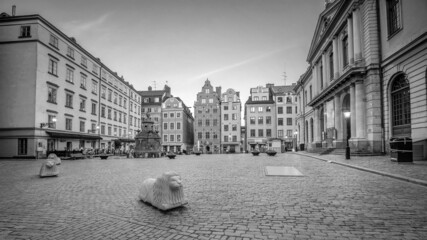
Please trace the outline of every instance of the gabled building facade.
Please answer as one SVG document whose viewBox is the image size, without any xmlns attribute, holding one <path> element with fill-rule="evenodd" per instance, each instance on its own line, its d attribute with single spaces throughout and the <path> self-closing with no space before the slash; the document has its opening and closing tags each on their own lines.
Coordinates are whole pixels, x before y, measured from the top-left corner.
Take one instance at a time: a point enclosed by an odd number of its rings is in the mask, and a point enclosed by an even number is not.
<svg viewBox="0 0 427 240">
<path fill-rule="evenodd" d="M 221 87 L 216 87 L 215 91 L 208 78 L 204 84 L 201 91 L 197 95 L 197 99 L 194 104 L 195 120 L 194 124 L 195 144 L 195 150 L 199 150 L 205 153 L 220 153 L 221 141 L 221 109 L 220 105 L 221 101 Z"/>
<path fill-rule="evenodd" d="M 193 149 L 194 141 L 194 134 L 193 130 L 194 124 L 194 119 L 190 110 L 179 97 L 170 97 L 165 100 L 162 105 L 162 113 L 163 117 L 162 126 L 162 142 L 163 152 L 174 152 L 178 153 L 182 152 L 186 153 L 191 151 Z"/>
<path fill-rule="evenodd" d="M 162 136 L 162 104 L 167 98 L 172 97 L 171 90 L 169 86 L 165 85 L 163 90 L 153 90 L 151 86 L 149 86 L 147 91 L 138 91 L 138 93 L 141 97 L 141 112 L 144 114 L 149 114 L 151 119 L 153 122 L 153 127 L 155 131 L 158 131 L 160 136 Z"/>
<path fill-rule="evenodd" d="M 241 128 L 241 110 L 240 93 L 235 91 L 234 89 L 228 89 L 221 95 L 221 153 L 241 153 L 241 144 L 240 140 Z"/>
<path fill-rule="evenodd" d="M 246 136 L 247 150 L 250 151 L 257 149 L 264 151 L 269 148 L 269 138 L 277 138 L 276 108 L 271 89 L 271 85 L 267 84 L 266 87 L 259 86 L 255 88 L 250 89 L 251 94 L 245 104 L 245 110 Z"/>
<path fill-rule="evenodd" d="M 276 86 L 272 85 L 271 88 L 273 96 L 273 99 L 275 103 L 277 124 L 277 137 L 286 148 L 289 149 L 293 148 L 293 146 L 296 128 L 296 117 L 298 108 L 297 105 L 297 98 L 293 88 L 297 85 L 294 84 L 292 85 Z"/>
</svg>

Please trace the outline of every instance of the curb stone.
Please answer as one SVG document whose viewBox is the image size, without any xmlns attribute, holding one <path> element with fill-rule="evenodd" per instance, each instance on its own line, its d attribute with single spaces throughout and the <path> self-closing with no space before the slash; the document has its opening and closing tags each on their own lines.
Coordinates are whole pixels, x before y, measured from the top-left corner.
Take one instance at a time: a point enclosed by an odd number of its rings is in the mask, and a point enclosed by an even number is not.
<svg viewBox="0 0 427 240">
<path fill-rule="evenodd" d="M 334 161 L 319 157 L 307 154 L 305 154 L 297 152 L 293 152 L 293 154 L 309 157 L 326 162 L 348 167 L 355 169 L 372 173 L 383 176 L 389 177 L 400 180 L 409 182 L 420 185 L 426 187 L 427 187 L 427 181 L 422 180 L 408 177 L 396 174 L 393 174 L 376 170 L 371 169 L 353 165 Z"/>
</svg>

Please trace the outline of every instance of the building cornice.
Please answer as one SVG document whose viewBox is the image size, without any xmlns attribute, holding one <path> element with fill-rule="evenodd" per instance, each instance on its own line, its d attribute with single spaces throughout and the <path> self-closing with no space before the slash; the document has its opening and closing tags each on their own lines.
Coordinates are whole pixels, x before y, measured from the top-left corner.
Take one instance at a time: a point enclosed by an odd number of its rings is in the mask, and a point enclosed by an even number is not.
<svg viewBox="0 0 427 240">
<path fill-rule="evenodd" d="M 365 67 L 353 67 L 349 69 L 341 76 L 341 77 L 335 80 L 318 95 L 311 100 L 307 105 L 314 108 L 317 107 L 326 100 L 330 98 L 333 92 L 334 92 L 338 89 L 349 86 L 352 83 L 358 80 L 357 76 L 360 76 L 361 78 L 365 75 L 366 69 Z"/>
<path fill-rule="evenodd" d="M 392 62 L 399 58 L 403 55 L 412 50 L 420 45 L 425 43 L 427 40 L 427 31 L 422 34 L 409 43 L 402 47 L 398 50 L 383 60 L 381 65 L 382 67 L 386 66 Z"/>
</svg>

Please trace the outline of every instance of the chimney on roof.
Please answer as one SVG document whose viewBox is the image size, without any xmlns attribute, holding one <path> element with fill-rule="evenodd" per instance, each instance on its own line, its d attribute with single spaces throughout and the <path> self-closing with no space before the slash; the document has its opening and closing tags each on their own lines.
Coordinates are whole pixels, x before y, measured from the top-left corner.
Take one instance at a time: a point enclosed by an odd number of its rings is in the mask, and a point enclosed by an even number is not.
<svg viewBox="0 0 427 240">
<path fill-rule="evenodd" d="M 268 88 L 274 87 L 274 84 L 272 83 L 267 83 L 266 86 Z"/>
<path fill-rule="evenodd" d="M 148 88 L 148 91 L 152 91 L 152 87 L 150 85 Z"/>
<path fill-rule="evenodd" d="M 165 90 L 167 94 L 165 95 L 170 96 L 171 96 L 171 88 L 166 84 L 165 84 L 164 88 L 164 92 Z"/>
<path fill-rule="evenodd" d="M 12 8 L 12 16 L 15 16 L 16 14 L 16 5 L 13 5 Z"/>
</svg>

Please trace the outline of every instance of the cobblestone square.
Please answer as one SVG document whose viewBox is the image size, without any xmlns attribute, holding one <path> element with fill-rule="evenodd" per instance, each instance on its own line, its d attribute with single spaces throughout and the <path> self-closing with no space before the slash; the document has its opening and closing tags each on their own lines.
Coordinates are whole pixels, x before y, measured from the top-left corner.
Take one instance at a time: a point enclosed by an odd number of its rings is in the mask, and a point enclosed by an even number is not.
<svg viewBox="0 0 427 240">
<path fill-rule="evenodd" d="M 309 157 L 290 153 L 270 157 L 264 154 L 257 157 L 247 154 L 187 156 L 180 155 L 175 159 L 135 159 L 111 158 L 107 160 L 93 159 L 62 161 L 59 177 L 39 178 L 37 174 L 42 161 L 0 161 L 0 239 L 427 239 L 427 187 L 338 165 L 316 160 Z M 180 173 L 183 181 L 185 195 L 190 204 L 164 213 L 137 200 L 138 189 L 144 179 L 157 176 L 170 170 Z M 265 166 L 281 166 L 294 167 L 304 175 L 299 177 L 265 176 Z"/>
</svg>

